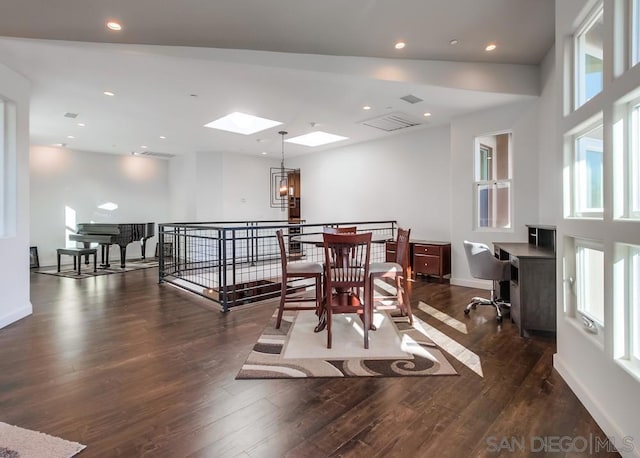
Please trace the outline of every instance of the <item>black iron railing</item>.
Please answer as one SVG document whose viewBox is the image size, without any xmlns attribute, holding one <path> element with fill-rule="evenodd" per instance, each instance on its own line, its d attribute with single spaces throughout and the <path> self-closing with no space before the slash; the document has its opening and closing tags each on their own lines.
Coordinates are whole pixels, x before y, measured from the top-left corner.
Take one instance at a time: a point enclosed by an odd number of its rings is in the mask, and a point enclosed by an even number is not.
<svg viewBox="0 0 640 458">
<path fill-rule="evenodd" d="M 276 234 L 277 229 L 283 229 L 289 262 L 304 261 L 324 262 L 324 255 L 320 246 L 302 240 L 313 234 L 321 234 L 325 226 L 357 226 L 359 232 L 373 232 L 379 240 L 395 238 L 397 223 L 393 221 L 366 221 L 308 224 L 302 223 L 290 224 L 285 221 L 247 221 L 241 222 L 171 223 L 159 224 L 159 283 L 167 282 L 217 302 L 225 312 L 231 308 L 277 297 L 280 293 L 281 271 L 280 255 Z M 385 248 L 383 243 L 372 244 L 371 261 L 383 261 L 385 256 Z M 304 289 L 307 285 L 303 282 L 292 282 L 286 286 L 292 290 Z"/>
</svg>

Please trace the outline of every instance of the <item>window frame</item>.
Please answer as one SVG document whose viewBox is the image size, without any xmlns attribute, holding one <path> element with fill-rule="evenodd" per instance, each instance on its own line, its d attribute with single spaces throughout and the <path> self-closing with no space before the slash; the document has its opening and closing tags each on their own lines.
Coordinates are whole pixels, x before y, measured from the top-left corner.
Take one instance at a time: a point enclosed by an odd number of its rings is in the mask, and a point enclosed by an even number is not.
<svg viewBox="0 0 640 458">
<path fill-rule="evenodd" d="M 593 210 L 582 210 L 579 206 L 582 202 L 582 200 L 586 200 L 587 189 L 586 185 L 582 194 L 580 186 L 586 183 L 586 170 L 582 170 L 587 166 L 579 166 L 581 156 L 590 149 L 586 148 L 580 149 L 578 146 L 579 140 L 586 136 L 591 132 L 599 128 L 605 128 L 601 116 L 588 124 L 570 137 L 570 142 L 568 158 L 568 164 L 569 176 L 565 178 L 569 181 L 565 186 L 565 191 L 568 195 L 569 207 L 566 217 L 581 219 L 597 219 L 602 220 L 604 217 L 604 166 L 605 159 L 604 152 L 604 144 L 603 140 L 598 141 L 598 145 L 602 155 L 602 161 L 601 196 L 603 207 Z M 594 145 L 597 139 L 590 139 L 587 143 Z"/>
<path fill-rule="evenodd" d="M 474 137 L 473 154 L 473 180 L 474 218 L 474 231 L 481 232 L 513 232 L 513 131 L 509 130 L 477 135 Z M 504 185 L 508 190 L 508 202 L 507 206 L 508 218 L 508 225 L 503 227 L 480 226 L 480 194 L 479 190 L 483 187 L 490 187 L 495 190 Z M 481 159 L 483 147 L 495 154 L 495 149 L 492 147 L 483 143 L 481 139 L 487 137 L 496 137 L 501 135 L 508 135 L 508 144 L 507 159 L 508 163 L 507 172 L 508 178 L 504 179 L 482 179 L 482 169 L 483 165 Z M 490 167 L 493 168 L 496 161 L 493 161 Z M 493 206 L 497 211 L 497 205 Z M 493 172 L 491 176 L 496 175 Z"/>
<path fill-rule="evenodd" d="M 575 294 L 576 298 L 575 309 L 576 316 L 590 320 L 597 328 L 598 334 L 602 333 L 606 324 L 605 313 L 606 308 L 604 294 L 604 285 L 605 267 L 604 256 L 605 252 L 603 243 L 598 241 L 576 238 L 574 242 L 575 272 Z M 602 266 L 603 272 L 603 282 L 601 286 L 603 293 L 603 315 L 602 320 L 590 313 L 585 308 L 581 309 L 581 297 L 591 295 L 585 294 L 588 290 L 583 290 L 581 286 L 589 284 L 585 278 L 586 276 L 582 268 L 582 264 L 580 260 L 580 252 L 584 249 L 602 252 L 603 258 L 603 262 Z"/>
<path fill-rule="evenodd" d="M 600 15 L 604 21 L 604 2 L 600 0 L 594 6 L 589 14 L 577 29 L 573 38 L 574 57 L 573 86 L 573 95 L 574 99 L 573 108 L 575 111 L 602 92 L 604 88 L 604 73 L 602 83 L 599 91 L 587 99 L 586 96 L 586 74 L 581 73 L 585 66 L 585 61 L 584 56 L 587 52 L 583 52 L 586 45 L 584 38 L 586 34 L 600 18 Z M 601 52 L 602 61 L 604 66 L 604 48 Z"/>
</svg>

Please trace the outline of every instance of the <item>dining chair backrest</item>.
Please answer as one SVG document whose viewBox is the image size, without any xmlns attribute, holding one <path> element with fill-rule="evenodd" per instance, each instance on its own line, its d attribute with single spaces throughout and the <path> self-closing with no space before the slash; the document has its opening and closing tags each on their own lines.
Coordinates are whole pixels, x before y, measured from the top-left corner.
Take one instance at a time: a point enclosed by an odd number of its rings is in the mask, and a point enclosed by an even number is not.
<svg viewBox="0 0 640 458">
<path fill-rule="evenodd" d="M 283 232 L 282 230 L 278 230 L 277 229 L 276 234 L 278 241 L 281 258 L 281 263 L 282 271 L 283 275 L 286 275 L 287 267 L 287 258 L 285 246 L 284 241 L 284 237 Z"/>
<path fill-rule="evenodd" d="M 406 275 L 409 264 L 410 252 L 410 244 L 409 242 L 411 229 L 406 229 L 398 228 L 397 240 L 396 247 L 396 257 L 395 262 L 401 266 L 405 275 Z"/>
<path fill-rule="evenodd" d="M 372 232 L 357 234 L 323 234 L 324 243 L 327 290 L 331 292 L 331 288 L 352 288 L 365 287 L 368 277 Z"/>
<path fill-rule="evenodd" d="M 353 234 L 357 233 L 357 226 L 337 227 L 336 227 L 327 226 L 323 227 L 323 233 L 336 234 Z"/>
</svg>

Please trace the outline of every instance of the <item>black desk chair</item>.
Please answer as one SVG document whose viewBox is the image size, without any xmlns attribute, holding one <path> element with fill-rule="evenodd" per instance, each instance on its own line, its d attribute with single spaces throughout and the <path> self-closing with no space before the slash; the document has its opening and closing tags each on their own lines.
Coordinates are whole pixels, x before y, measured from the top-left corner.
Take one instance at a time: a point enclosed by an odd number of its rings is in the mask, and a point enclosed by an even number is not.
<svg viewBox="0 0 640 458">
<path fill-rule="evenodd" d="M 497 321 L 502 322 L 502 312 L 501 307 L 510 308 L 510 304 L 496 297 L 495 292 L 495 282 L 505 281 L 510 279 L 510 262 L 497 259 L 493 254 L 492 250 L 486 245 L 482 243 L 464 241 L 464 246 L 471 274 L 475 278 L 492 280 L 491 298 L 474 297 L 463 312 L 468 315 L 471 309 L 475 309 L 477 305 L 488 305 L 496 308 L 497 316 Z"/>
</svg>

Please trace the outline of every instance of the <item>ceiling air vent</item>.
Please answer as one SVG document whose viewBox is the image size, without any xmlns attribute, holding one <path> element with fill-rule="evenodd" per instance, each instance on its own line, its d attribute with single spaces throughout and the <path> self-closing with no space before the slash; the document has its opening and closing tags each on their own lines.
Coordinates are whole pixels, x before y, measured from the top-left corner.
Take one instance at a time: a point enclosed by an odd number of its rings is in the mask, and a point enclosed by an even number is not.
<svg viewBox="0 0 640 458">
<path fill-rule="evenodd" d="M 422 122 L 402 112 L 395 112 L 363 121 L 361 124 L 383 130 L 388 132 L 423 124 Z"/>
<path fill-rule="evenodd" d="M 176 156 L 174 154 L 158 152 L 147 151 L 143 151 L 139 153 L 137 153 L 138 156 L 155 157 L 155 158 L 168 159 Z"/>
<path fill-rule="evenodd" d="M 69 118 L 75 119 L 78 115 L 78 113 L 65 112 L 64 117 Z"/>
<path fill-rule="evenodd" d="M 413 104 L 418 103 L 423 101 L 424 100 L 416 96 L 410 94 L 403 97 L 401 97 L 401 99 L 409 103 Z"/>
</svg>

